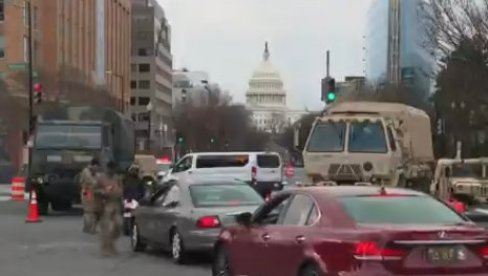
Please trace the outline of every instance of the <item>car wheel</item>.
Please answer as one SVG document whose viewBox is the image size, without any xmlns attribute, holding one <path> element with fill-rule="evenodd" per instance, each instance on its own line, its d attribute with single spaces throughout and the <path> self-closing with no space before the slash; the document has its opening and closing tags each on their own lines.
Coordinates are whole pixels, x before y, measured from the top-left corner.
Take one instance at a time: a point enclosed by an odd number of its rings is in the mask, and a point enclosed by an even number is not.
<svg viewBox="0 0 488 276">
<path fill-rule="evenodd" d="M 229 257 L 227 250 L 222 246 L 220 246 L 217 250 L 214 258 L 212 264 L 212 276 L 231 276 L 232 274 L 230 266 Z"/>
<path fill-rule="evenodd" d="M 132 228 L 131 235 L 131 246 L 133 251 L 136 252 L 141 252 L 145 250 L 147 246 L 146 242 L 144 240 L 141 236 L 138 229 L 137 225 L 134 223 Z"/>
<path fill-rule="evenodd" d="M 303 269 L 302 269 L 299 275 L 300 276 L 325 276 L 315 264 L 310 264 L 312 265 L 308 265 Z"/>
<path fill-rule="evenodd" d="M 177 230 L 174 230 L 171 237 L 171 250 L 172 258 L 175 262 L 179 264 L 183 264 L 187 262 L 188 256 L 186 255 L 188 255 L 184 247 L 184 243 L 181 236 Z"/>
</svg>

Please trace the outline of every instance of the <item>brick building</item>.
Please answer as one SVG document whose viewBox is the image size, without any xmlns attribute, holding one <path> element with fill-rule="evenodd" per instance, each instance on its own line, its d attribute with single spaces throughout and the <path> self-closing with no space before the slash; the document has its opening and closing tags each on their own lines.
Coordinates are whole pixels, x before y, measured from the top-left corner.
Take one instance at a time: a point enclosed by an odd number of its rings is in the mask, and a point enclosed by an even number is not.
<svg viewBox="0 0 488 276">
<path fill-rule="evenodd" d="M 124 109 L 128 111 L 130 101 L 131 27 L 131 0 L 31 0 L 32 6 L 31 10 L 33 33 L 32 49 L 36 82 L 42 83 L 46 101 L 66 100 L 71 101 L 100 101 L 97 96 L 108 93 L 116 99 L 119 106 L 125 101 Z M 26 83 L 25 64 L 27 60 L 27 21 L 23 0 L 0 0 L 0 75 L 9 88 L 10 94 L 19 96 L 21 106 L 26 106 Z M 18 138 L 19 129 L 10 128 L 7 136 Z M 0 120 L 9 120 L 12 114 L 5 115 L 0 112 Z M 16 156 L 20 150 L 15 146 L 10 156 Z M 27 113 L 22 108 L 18 108 L 19 113 Z"/>
</svg>

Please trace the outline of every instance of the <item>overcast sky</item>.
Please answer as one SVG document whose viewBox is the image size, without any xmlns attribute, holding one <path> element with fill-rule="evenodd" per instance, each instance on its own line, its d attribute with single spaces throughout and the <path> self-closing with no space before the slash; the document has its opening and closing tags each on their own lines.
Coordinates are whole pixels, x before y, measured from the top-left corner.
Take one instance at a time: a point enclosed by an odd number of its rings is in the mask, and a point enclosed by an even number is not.
<svg viewBox="0 0 488 276">
<path fill-rule="evenodd" d="M 372 0 L 159 0 L 163 6 L 172 27 L 172 48 L 175 69 L 186 67 L 192 70 L 203 70 L 208 72 L 212 81 L 217 82 L 225 89 L 230 91 L 235 101 L 244 102 L 249 78 L 261 59 L 265 41 L 269 41 L 272 63 L 280 70 L 288 95 L 288 105 L 295 108 L 320 108 L 320 79 L 325 75 L 325 53 L 328 48 L 332 52 L 331 73 L 338 80 L 347 75 L 363 75 L 364 65 L 363 61 L 364 31 L 367 10 Z"/>
</svg>

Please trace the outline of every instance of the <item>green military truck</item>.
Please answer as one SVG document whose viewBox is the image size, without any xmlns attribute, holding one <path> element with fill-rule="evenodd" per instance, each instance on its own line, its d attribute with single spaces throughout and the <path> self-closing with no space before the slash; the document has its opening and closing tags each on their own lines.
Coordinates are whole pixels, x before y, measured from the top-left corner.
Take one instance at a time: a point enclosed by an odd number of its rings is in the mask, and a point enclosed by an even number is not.
<svg viewBox="0 0 488 276">
<path fill-rule="evenodd" d="M 83 168 L 87 166 L 95 156 L 103 165 L 112 160 L 116 162 L 120 171 L 124 173 L 134 160 L 135 144 L 133 122 L 127 117 L 112 109 L 87 106 L 71 106 L 50 111 L 38 116 L 32 147 L 32 165 L 27 181 L 27 190 L 33 189 L 37 192 L 40 214 L 47 214 L 50 206 L 54 211 L 69 210 L 73 204 L 80 204 L 80 191 L 79 174 Z"/>
</svg>

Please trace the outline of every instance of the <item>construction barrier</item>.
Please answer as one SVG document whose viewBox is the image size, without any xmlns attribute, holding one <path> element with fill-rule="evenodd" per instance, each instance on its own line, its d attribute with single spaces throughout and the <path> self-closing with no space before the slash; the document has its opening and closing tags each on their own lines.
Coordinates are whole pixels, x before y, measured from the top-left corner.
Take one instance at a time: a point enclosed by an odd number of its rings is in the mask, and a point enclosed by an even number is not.
<svg viewBox="0 0 488 276">
<path fill-rule="evenodd" d="M 11 191 L 11 200 L 14 201 L 24 201 L 25 199 L 25 178 L 23 177 L 16 176 L 12 178 Z"/>
</svg>

